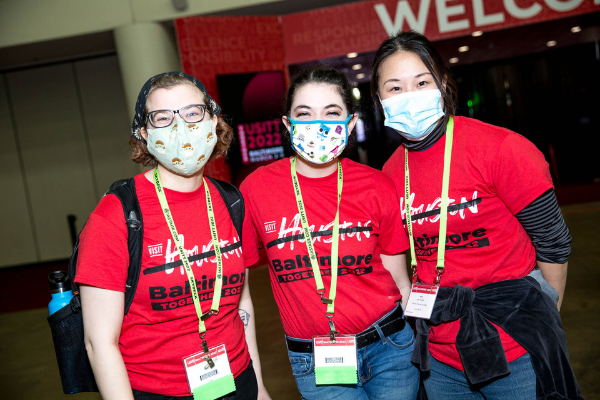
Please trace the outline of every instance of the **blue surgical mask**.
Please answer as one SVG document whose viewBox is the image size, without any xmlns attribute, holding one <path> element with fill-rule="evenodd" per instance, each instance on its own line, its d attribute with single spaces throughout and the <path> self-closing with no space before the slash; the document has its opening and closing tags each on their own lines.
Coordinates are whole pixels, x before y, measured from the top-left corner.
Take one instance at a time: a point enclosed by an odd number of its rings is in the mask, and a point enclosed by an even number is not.
<svg viewBox="0 0 600 400">
<path fill-rule="evenodd" d="M 394 129 L 408 140 L 415 141 L 421 141 L 432 131 L 435 126 L 437 121 L 445 114 L 441 107 L 441 93 L 439 89 L 432 90 L 416 91 L 404 93 L 381 101 L 385 117 L 384 125 Z"/>
</svg>

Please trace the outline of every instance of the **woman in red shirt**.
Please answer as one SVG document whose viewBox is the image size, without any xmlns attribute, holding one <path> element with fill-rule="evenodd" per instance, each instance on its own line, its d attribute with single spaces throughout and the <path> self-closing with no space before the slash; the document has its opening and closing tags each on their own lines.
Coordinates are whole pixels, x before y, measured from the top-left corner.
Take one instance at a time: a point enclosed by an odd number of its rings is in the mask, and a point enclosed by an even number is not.
<svg viewBox="0 0 600 400">
<path fill-rule="evenodd" d="M 431 302 L 433 309 L 431 317 L 420 315 L 417 321 L 418 340 L 413 359 L 425 371 L 424 386 L 430 399 L 498 399 L 579 398 L 580 391 L 568 361 L 565 337 L 557 310 L 563 299 L 571 239 L 556 201 L 547 163 L 532 143 L 515 132 L 456 115 L 456 85 L 438 53 L 424 36 L 413 32 L 403 32 L 384 41 L 375 55 L 372 84 L 373 97 L 386 125 L 401 135 L 403 144 L 386 163 L 383 170 L 394 182 L 411 239 L 414 278 L 430 289 L 440 286 L 437 300 Z"/>
<path fill-rule="evenodd" d="M 401 218 L 393 184 L 382 172 L 340 157 L 349 140 L 359 115 L 355 114 L 350 84 L 343 74 L 328 68 L 315 68 L 299 73 L 288 90 L 283 124 L 291 134 L 290 142 L 297 155 L 257 169 L 240 186 L 256 232 L 267 252 L 272 287 L 286 335 L 289 358 L 299 391 L 304 399 L 415 399 L 420 374 L 410 361 L 414 340 L 412 330 L 405 322 L 400 302 L 404 302 L 410 290 L 404 252 L 408 247 L 407 237 L 401 228 Z"/>
<path fill-rule="evenodd" d="M 191 392 L 197 397 L 247 400 L 268 399 L 261 377 L 255 337 L 253 311 L 248 286 L 246 266 L 256 262 L 245 249 L 255 243 L 244 240 L 243 253 L 240 238 L 218 189 L 203 173 L 205 163 L 226 153 L 232 138 L 231 128 L 219 117 L 220 108 L 208 94 L 203 84 L 193 77 L 179 72 L 159 74 L 148 80 L 139 94 L 130 142 L 134 150 L 132 160 L 153 168 L 133 178 L 142 216 L 136 216 L 143 221 L 143 248 L 140 276 L 131 306 L 124 315 L 124 298 L 129 260 L 126 223 L 121 204 L 116 195 L 105 195 L 91 215 L 80 237 L 79 256 L 75 280 L 80 286 L 87 351 L 100 392 L 104 399 L 162 400 L 168 398 L 192 399 Z M 252 230 L 247 216 L 244 230 Z"/>
</svg>

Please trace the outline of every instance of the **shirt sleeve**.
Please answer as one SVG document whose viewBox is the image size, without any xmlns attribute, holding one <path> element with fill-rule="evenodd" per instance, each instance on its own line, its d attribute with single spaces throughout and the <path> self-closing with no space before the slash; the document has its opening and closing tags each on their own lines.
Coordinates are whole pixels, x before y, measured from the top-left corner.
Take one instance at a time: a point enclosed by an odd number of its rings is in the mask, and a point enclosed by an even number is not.
<svg viewBox="0 0 600 400">
<path fill-rule="evenodd" d="M 393 184 L 386 175 L 381 177 L 383 181 L 379 187 L 380 204 L 381 214 L 379 230 L 379 246 L 381 254 L 392 255 L 402 253 L 408 249 L 409 243 L 407 235 L 403 227 L 400 209 L 396 191 Z"/>
<path fill-rule="evenodd" d="M 390 162 L 392 161 L 388 160 L 383 166 L 382 169 L 382 171 L 386 176 L 391 177 L 390 174 L 390 168 L 391 170 Z"/>
<path fill-rule="evenodd" d="M 566 263 L 570 255 L 572 238 L 566 225 L 553 190 L 549 190 L 541 196 L 515 215 L 529 236 L 536 251 L 536 259 L 543 262 L 561 264 Z"/>
<path fill-rule="evenodd" d="M 129 256 L 127 244 L 127 230 L 122 206 L 117 197 L 111 194 L 104 197 L 90 216 L 80 236 L 75 282 L 81 284 L 85 284 L 105 289 L 124 292 L 128 273 L 129 261 Z"/>
<path fill-rule="evenodd" d="M 513 215 L 515 215 L 545 192 L 553 187 L 548 165 L 542 153 L 528 140 L 519 134 L 510 133 L 503 141 L 492 169 L 492 178 L 498 195 L 506 205 Z"/>
</svg>

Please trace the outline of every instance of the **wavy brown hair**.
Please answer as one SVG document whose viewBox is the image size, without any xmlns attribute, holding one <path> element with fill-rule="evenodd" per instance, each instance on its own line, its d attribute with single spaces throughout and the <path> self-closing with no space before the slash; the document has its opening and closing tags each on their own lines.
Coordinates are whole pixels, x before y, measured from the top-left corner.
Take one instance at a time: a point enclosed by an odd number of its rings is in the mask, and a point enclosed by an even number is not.
<svg viewBox="0 0 600 400">
<path fill-rule="evenodd" d="M 217 136 L 217 142 L 209 160 L 212 160 L 226 155 L 233 139 L 233 130 L 224 120 L 220 114 L 217 120 L 216 132 Z M 147 144 L 130 136 L 129 144 L 132 148 L 131 158 L 134 162 L 139 163 L 146 167 L 154 168 L 158 165 L 158 161 L 148 152 Z M 190 85 L 197 89 L 204 99 L 205 104 L 209 104 L 203 93 L 190 81 L 184 77 L 177 75 L 170 75 L 156 79 L 152 84 L 146 99 L 150 97 L 151 93 L 157 89 L 168 89 L 178 85 Z M 148 101 L 147 99 L 144 108 L 144 121 L 146 118 Z M 206 111 L 211 119 L 214 115 L 208 106 Z"/>
</svg>

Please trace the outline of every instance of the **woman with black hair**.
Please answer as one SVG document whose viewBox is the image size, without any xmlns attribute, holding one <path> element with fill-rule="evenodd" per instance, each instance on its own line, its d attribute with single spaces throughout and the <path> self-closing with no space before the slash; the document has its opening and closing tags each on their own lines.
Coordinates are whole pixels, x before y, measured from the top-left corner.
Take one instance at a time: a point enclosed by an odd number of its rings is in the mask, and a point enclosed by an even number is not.
<svg viewBox="0 0 600 400">
<path fill-rule="evenodd" d="M 285 114 L 282 119 L 290 135 L 290 142 L 297 155 L 258 169 L 245 180 L 241 187 L 256 233 L 266 248 L 272 287 L 286 335 L 289 358 L 298 388 L 304 399 L 414 399 L 418 388 L 419 372 L 409 361 L 415 341 L 412 330 L 405 321 L 401 304 L 411 290 L 403 252 L 408 248 L 407 236 L 402 229 L 398 202 L 392 182 L 381 172 L 341 157 L 359 116 L 355 114 L 350 84 L 343 74 L 329 67 L 305 70 L 294 79 L 287 93 Z"/>
<path fill-rule="evenodd" d="M 438 53 L 423 35 L 405 31 L 389 38 L 379 47 L 374 60 L 371 88 L 378 110 L 385 118 L 385 125 L 401 134 L 403 143 L 386 164 L 383 171 L 394 181 L 411 243 L 413 278 L 413 287 L 437 292 L 437 298 L 430 296 L 431 315 L 411 311 L 410 298 L 407 313 L 417 317 L 417 342 L 413 360 L 424 370 L 424 386 L 430 399 L 493 399 L 580 398 L 579 388 L 569 364 L 564 334 L 558 313 L 564 294 L 571 239 L 557 203 L 547 163 L 533 144 L 514 132 L 467 118 L 455 116 L 457 87 Z"/>
</svg>

